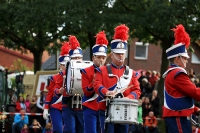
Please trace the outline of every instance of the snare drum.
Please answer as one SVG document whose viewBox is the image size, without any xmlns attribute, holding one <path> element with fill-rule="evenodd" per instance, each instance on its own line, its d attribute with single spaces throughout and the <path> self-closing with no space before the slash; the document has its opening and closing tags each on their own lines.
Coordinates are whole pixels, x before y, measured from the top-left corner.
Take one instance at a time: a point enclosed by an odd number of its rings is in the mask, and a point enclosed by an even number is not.
<svg viewBox="0 0 200 133">
<path fill-rule="evenodd" d="M 80 94 L 80 95 L 84 94 L 82 88 L 81 74 L 80 70 L 82 69 L 90 66 L 94 64 L 93 63 L 92 61 L 78 61 L 74 60 L 73 62 L 73 60 L 67 63 L 67 67 L 66 84 L 66 92 L 71 95 L 72 94 Z"/>
<path fill-rule="evenodd" d="M 138 100 L 132 99 L 115 98 L 110 100 L 109 108 L 107 114 L 108 112 L 108 117 L 107 117 L 105 122 L 111 123 L 115 123 L 128 124 L 137 123 L 138 111 Z"/>
</svg>

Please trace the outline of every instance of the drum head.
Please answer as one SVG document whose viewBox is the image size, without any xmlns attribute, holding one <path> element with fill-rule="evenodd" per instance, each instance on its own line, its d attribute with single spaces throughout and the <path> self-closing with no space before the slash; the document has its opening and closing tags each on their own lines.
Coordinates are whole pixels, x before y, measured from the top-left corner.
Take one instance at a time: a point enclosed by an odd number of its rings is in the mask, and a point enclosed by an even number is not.
<svg viewBox="0 0 200 133">
<path fill-rule="evenodd" d="M 69 94 L 73 93 L 70 91 L 71 86 L 70 88 L 71 80 L 71 64 L 70 63 L 72 62 L 68 62 L 67 65 L 67 66 L 66 70 L 67 68 L 66 73 L 67 71 L 66 76 L 66 92 Z"/>
<path fill-rule="evenodd" d="M 84 61 L 70 60 L 72 61 L 68 62 L 67 67 L 66 82 L 66 89 L 67 93 L 71 95 L 72 94 L 83 94 L 81 79 L 81 74 L 80 70 L 82 69 L 90 66 L 93 65 L 93 62 L 89 61 Z"/>
</svg>

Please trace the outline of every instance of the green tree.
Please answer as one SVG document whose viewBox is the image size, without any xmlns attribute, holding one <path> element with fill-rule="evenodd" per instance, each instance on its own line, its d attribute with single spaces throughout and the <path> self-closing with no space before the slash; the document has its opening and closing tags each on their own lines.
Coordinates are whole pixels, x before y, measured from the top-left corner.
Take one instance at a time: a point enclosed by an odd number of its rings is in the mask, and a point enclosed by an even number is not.
<svg viewBox="0 0 200 133">
<path fill-rule="evenodd" d="M 34 57 L 34 72 L 40 70 L 41 66 L 41 58 L 44 50 L 48 48 L 50 43 L 55 42 L 59 35 L 59 17 L 63 14 L 60 10 L 62 6 L 62 1 L 60 0 L 56 1 L 52 0 L 22 0 L 4 1 L 2 0 L 0 4 L 0 14 L 1 18 L 0 25 L 0 36 L 4 41 L 4 45 L 7 47 L 20 50 L 23 52 L 26 52 L 26 50 L 30 50 Z"/>
</svg>

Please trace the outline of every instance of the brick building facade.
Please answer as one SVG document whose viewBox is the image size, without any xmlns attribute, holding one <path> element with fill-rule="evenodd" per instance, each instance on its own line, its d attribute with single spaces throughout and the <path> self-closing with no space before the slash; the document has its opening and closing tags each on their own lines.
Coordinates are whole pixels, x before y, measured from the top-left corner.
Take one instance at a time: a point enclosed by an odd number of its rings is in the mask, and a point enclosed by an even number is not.
<svg viewBox="0 0 200 133">
<path fill-rule="evenodd" d="M 20 59 L 22 64 L 23 65 L 27 67 L 31 70 L 33 70 L 34 65 L 34 61 L 33 54 L 28 51 L 27 52 L 26 54 L 23 54 L 19 51 L 14 50 L 6 48 L 2 46 L 0 46 L 0 65 L 5 67 L 10 68 L 13 64 L 14 66 L 14 62 L 17 62 L 19 58 Z M 50 57 L 47 51 L 44 51 L 43 54 L 42 58 L 42 62 L 44 62 Z"/>
<path fill-rule="evenodd" d="M 21 60 L 22 64 L 26 66 L 31 69 L 33 68 L 33 58 L 27 56 L 19 53 L 13 50 L 7 49 L 3 47 L 0 47 L 0 65 L 5 67 L 10 68 L 12 64 L 13 65 L 15 64 L 13 63 L 19 59 Z"/>
</svg>

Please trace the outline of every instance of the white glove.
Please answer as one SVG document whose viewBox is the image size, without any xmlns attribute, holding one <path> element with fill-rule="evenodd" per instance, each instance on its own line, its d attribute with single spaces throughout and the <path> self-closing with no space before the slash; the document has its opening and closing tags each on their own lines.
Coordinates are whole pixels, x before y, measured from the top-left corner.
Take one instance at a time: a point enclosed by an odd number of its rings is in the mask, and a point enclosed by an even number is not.
<svg viewBox="0 0 200 133">
<path fill-rule="evenodd" d="M 43 117 L 45 120 L 48 119 L 48 109 L 44 109 L 43 113 Z"/>
</svg>

